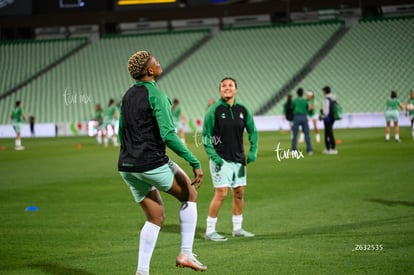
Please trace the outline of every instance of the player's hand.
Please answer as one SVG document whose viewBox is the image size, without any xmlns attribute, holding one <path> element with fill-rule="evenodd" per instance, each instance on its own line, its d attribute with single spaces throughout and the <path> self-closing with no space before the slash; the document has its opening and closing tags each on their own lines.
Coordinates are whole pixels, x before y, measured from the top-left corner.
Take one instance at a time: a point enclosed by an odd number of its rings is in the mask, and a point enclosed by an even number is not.
<svg viewBox="0 0 414 275">
<path fill-rule="evenodd" d="M 201 185 L 203 180 L 203 173 L 201 168 L 196 168 L 198 169 L 193 169 L 194 176 L 194 180 L 192 181 L 192 185 L 196 187 L 197 189 L 200 188 Z"/>
<path fill-rule="evenodd" d="M 256 161 L 257 157 L 257 156 L 254 152 L 250 151 L 249 151 L 247 159 L 247 163 L 250 163 Z"/>
</svg>

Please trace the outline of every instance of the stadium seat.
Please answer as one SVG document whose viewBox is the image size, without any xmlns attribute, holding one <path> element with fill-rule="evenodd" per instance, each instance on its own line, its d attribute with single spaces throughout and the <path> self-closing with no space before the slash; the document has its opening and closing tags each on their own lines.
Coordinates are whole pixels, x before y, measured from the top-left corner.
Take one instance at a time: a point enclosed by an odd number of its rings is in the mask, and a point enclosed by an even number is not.
<svg viewBox="0 0 414 275">
<path fill-rule="evenodd" d="M 316 92 L 317 103 L 322 101 L 322 93 L 321 88 L 329 84 L 341 103 L 346 113 L 381 112 L 385 111 L 385 100 L 389 97 L 392 90 L 396 90 L 401 100 L 407 100 L 409 91 L 413 88 L 414 62 L 414 57 L 412 50 L 414 43 L 414 17 L 401 17 L 399 18 L 387 18 L 371 20 L 362 20 L 351 28 L 347 34 L 315 69 L 291 91 L 293 95 L 298 87 L 302 87 L 306 90 L 310 89 Z M 282 114 L 283 101 L 270 110 L 267 114 Z"/>
</svg>

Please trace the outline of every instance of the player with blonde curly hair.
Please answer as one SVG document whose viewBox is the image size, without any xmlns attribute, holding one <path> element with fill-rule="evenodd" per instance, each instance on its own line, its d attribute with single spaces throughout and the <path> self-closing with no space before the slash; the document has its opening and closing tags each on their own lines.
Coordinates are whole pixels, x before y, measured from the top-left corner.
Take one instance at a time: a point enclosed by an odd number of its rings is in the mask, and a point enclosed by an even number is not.
<svg viewBox="0 0 414 275">
<path fill-rule="evenodd" d="M 175 264 L 180 267 L 188 267 L 198 271 L 203 271 L 208 268 L 198 261 L 192 251 L 197 221 L 197 189 L 201 186 L 203 174 L 200 162 L 185 145 L 176 134 L 171 113 L 171 102 L 165 93 L 158 89 L 156 82 L 157 78 L 162 74 L 162 68 L 156 58 L 147 51 L 139 51 L 128 59 L 128 72 L 136 82 L 124 95 L 121 103 L 118 135 L 121 143 L 118 167 L 121 176 L 128 186 L 136 202 L 140 205 L 146 216 L 146 221 L 141 230 L 140 235 L 137 274 L 149 274 L 150 262 L 160 230 L 165 218 L 164 206 L 159 191 L 163 191 L 172 195 L 181 202 L 179 214 L 181 233 L 181 250 Z M 189 163 L 193 169 L 194 177 L 193 182 L 184 171 L 166 155 L 166 146 Z"/>
</svg>

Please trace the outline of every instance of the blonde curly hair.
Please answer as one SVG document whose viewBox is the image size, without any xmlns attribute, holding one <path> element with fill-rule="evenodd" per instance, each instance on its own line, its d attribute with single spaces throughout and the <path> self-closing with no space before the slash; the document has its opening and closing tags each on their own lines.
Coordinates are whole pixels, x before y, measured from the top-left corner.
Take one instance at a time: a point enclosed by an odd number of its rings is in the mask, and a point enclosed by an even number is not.
<svg viewBox="0 0 414 275">
<path fill-rule="evenodd" d="M 137 52 L 130 57 L 128 61 L 128 69 L 129 73 L 133 79 L 137 80 L 141 78 L 145 75 L 144 71 L 148 62 L 152 55 L 147 51 L 143 50 Z"/>
</svg>

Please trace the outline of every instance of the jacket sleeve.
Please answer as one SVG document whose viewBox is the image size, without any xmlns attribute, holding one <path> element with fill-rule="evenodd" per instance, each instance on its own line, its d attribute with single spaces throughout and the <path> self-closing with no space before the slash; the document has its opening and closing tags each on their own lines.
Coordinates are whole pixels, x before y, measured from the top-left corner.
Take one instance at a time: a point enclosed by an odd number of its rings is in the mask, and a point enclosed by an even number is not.
<svg viewBox="0 0 414 275">
<path fill-rule="evenodd" d="M 247 112 L 246 127 L 248 134 L 250 146 L 250 149 L 248 153 L 247 159 L 247 163 L 253 162 L 256 161 L 257 157 L 258 147 L 258 134 L 254 121 L 252 113 L 246 108 Z"/>
<path fill-rule="evenodd" d="M 202 138 L 205 151 L 209 158 L 215 162 L 216 164 L 221 166 L 224 162 L 223 160 L 217 153 L 212 142 L 213 131 L 214 127 L 215 119 L 215 109 L 214 107 L 210 107 L 207 112 L 204 119 L 203 125 Z"/>
<path fill-rule="evenodd" d="M 157 92 L 155 95 L 150 98 L 153 110 L 153 114 L 156 119 L 160 129 L 160 135 L 166 146 L 178 155 L 184 159 L 195 169 L 201 168 L 201 165 L 199 161 L 178 137 L 175 130 L 172 117 L 171 106 L 172 108 L 171 102 L 167 96 L 161 92 Z"/>
<path fill-rule="evenodd" d="M 322 108 L 322 112 L 321 114 L 322 118 L 326 118 L 329 114 L 330 106 L 330 101 L 326 96 L 323 101 Z"/>
</svg>

